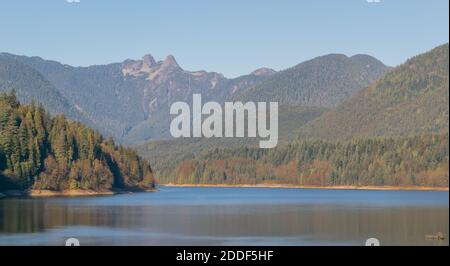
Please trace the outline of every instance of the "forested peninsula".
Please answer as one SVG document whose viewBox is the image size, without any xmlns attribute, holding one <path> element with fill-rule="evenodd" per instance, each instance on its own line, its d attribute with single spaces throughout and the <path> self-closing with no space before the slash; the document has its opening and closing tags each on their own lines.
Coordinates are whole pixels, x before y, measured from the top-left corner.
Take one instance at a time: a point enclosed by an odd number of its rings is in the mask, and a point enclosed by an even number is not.
<svg viewBox="0 0 450 266">
<path fill-rule="evenodd" d="M 121 191 L 146 191 L 154 189 L 155 181 L 150 164 L 144 160 L 132 149 L 115 144 L 112 138 L 104 138 L 100 133 L 89 128 L 81 123 L 67 120 L 64 115 L 51 116 L 42 106 L 32 103 L 28 105 L 23 105 L 18 102 L 14 91 L 0 94 L 0 192 L 4 195 L 86 195 L 109 194 Z"/>
</svg>

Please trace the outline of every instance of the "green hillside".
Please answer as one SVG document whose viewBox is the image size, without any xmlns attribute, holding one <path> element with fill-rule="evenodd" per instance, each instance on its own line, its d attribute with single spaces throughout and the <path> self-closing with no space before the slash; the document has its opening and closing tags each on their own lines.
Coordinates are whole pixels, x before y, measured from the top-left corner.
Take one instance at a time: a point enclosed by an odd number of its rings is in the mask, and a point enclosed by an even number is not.
<svg viewBox="0 0 450 266">
<path fill-rule="evenodd" d="M 307 124 L 301 131 L 303 137 L 307 137 L 331 139 L 348 139 L 354 137 L 381 136 L 390 135 L 401 135 L 405 136 L 413 134 L 444 132 L 449 132 L 449 46 L 446 44 L 411 59 L 404 64 L 392 70 L 366 89 L 358 93 L 335 108 L 326 113 L 318 119 Z"/>
</svg>

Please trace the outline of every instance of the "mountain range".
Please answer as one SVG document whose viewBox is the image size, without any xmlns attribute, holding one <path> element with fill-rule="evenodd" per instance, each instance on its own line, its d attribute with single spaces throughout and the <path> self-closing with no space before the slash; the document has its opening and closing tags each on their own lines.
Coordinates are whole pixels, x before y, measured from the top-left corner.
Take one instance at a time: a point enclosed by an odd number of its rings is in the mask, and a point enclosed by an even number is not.
<svg viewBox="0 0 450 266">
<path fill-rule="evenodd" d="M 405 63 L 387 72 L 372 84 L 322 114 L 299 127 L 299 136 L 295 139 L 279 145 L 275 148 L 266 150 L 248 145 L 229 145 L 225 147 L 213 148 L 196 153 L 192 158 L 186 158 L 174 166 L 170 164 L 177 156 L 165 157 L 163 161 L 154 160 L 159 182 L 181 184 L 222 184 L 230 185 L 243 184 L 247 185 L 264 184 L 308 186 L 417 186 L 448 188 L 449 180 L 449 45 L 445 44 L 423 54 L 413 57 Z M 195 147 L 190 146 L 191 153 Z"/>
<path fill-rule="evenodd" d="M 128 144 L 144 143 L 150 140 L 169 139 L 170 105 L 177 101 L 192 102 L 192 93 L 201 93 L 204 101 L 214 100 L 220 103 L 231 100 L 255 101 L 260 100 L 277 100 L 283 105 L 318 107 L 332 107 L 356 92 L 366 87 L 389 69 L 375 58 L 365 55 L 348 56 L 335 54 L 318 57 L 283 71 L 277 72 L 268 68 L 260 68 L 247 75 L 229 79 L 218 73 L 202 71 L 188 71 L 181 68 L 173 56 L 169 55 L 163 61 L 157 61 L 150 55 L 146 55 L 140 60 L 126 60 L 120 63 L 82 67 L 75 67 L 37 57 L 29 57 L 2 53 L 0 57 L 0 90 L 15 89 L 20 100 L 26 102 L 35 101 L 44 105 L 52 113 L 62 112 L 72 119 L 81 121 L 107 135 L 111 135 L 120 142 Z M 14 73 L 8 71 L 14 68 Z M 300 115 L 293 112 L 293 116 Z"/>
<path fill-rule="evenodd" d="M 277 161 L 277 171 L 283 171 L 293 166 L 292 156 L 311 156 L 306 150 L 297 151 L 291 147 L 309 147 L 316 152 L 318 161 L 310 165 L 301 165 L 313 173 L 328 164 L 327 172 L 330 176 L 339 173 L 343 178 L 359 171 L 368 172 L 349 161 L 347 170 L 339 169 L 341 163 L 330 158 L 344 158 L 343 152 L 348 148 L 357 149 L 363 145 L 371 155 L 359 154 L 351 160 L 375 160 L 379 163 L 386 158 L 378 158 L 388 143 L 395 143 L 406 154 L 414 150 L 439 163 L 429 164 L 412 158 L 408 163 L 421 164 L 422 174 L 431 175 L 439 172 L 439 184 L 448 182 L 448 176 L 443 175 L 449 151 L 438 144 L 448 138 L 449 118 L 448 44 L 444 44 L 430 51 L 412 58 L 403 64 L 393 68 L 368 55 L 349 56 L 338 54 L 330 54 L 312 59 L 282 71 L 276 71 L 269 68 L 260 68 L 247 75 L 231 79 L 214 72 L 184 70 L 171 55 L 158 62 L 149 54 L 138 60 L 126 60 L 120 63 L 83 67 L 75 67 L 37 57 L 20 56 L 4 53 L 0 54 L 0 91 L 15 90 L 20 101 L 40 103 L 53 114 L 64 113 L 68 118 L 80 121 L 98 130 L 105 135 L 111 135 L 121 143 L 137 145 L 139 153 L 150 160 L 158 179 L 170 182 L 178 176 L 182 181 L 200 171 L 205 183 L 212 174 L 216 183 L 229 173 L 223 165 L 238 163 L 232 172 L 252 176 L 247 170 L 246 161 L 272 169 L 269 162 L 259 162 L 267 154 L 254 148 L 255 139 L 171 139 L 168 131 L 171 118 L 169 114 L 170 105 L 177 101 L 192 102 L 192 93 L 202 93 L 202 101 L 278 101 L 280 105 L 279 124 L 281 148 L 276 148 L 266 157 Z M 401 165 L 397 162 L 385 171 L 393 171 L 390 182 L 396 182 L 397 175 L 402 175 Z M 333 143 L 315 142 L 298 145 L 298 140 L 324 139 Z M 373 165 L 371 170 L 370 183 L 378 175 L 379 165 Z M 432 156 L 422 149 L 427 145 L 438 148 Z M 277 183 L 278 172 L 266 177 Z M 399 156 L 394 149 L 390 149 L 389 156 Z M 380 141 L 371 138 L 396 138 Z M 417 173 L 407 172 L 414 180 Z M 331 172 L 330 163 L 338 167 Z M 219 165 L 223 172 L 214 172 Z M 341 144 L 334 141 L 352 141 Z M 416 182 L 402 180 L 408 184 Z M 381 151 L 373 154 L 373 149 Z M 243 158 L 233 159 L 236 155 Z M 437 133 L 437 137 L 428 137 Z"/>
</svg>

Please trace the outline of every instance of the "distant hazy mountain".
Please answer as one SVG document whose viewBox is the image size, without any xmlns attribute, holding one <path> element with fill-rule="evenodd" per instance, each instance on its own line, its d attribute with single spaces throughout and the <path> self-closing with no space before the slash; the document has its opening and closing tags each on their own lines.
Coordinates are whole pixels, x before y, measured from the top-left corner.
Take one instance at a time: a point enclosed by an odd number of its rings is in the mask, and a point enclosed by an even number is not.
<svg viewBox="0 0 450 266">
<path fill-rule="evenodd" d="M 138 79 L 145 81 L 143 88 L 143 95 L 141 100 L 146 117 L 127 131 L 126 138 L 134 143 L 139 142 L 144 142 L 151 139 L 163 139 L 169 137 L 169 128 L 170 120 L 169 111 L 171 104 L 177 101 L 192 102 L 192 95 L 195 93 L 201 93 L 203 102 L 213 100 L 221 103 L 244 90 L 255 85 L 271 76 L 270 70 L 263 72 L 258 72 L 232 79 L 228 79 L 219 73 L 202 71 L 188 71 L 184 70 L 178 65 L 173 56 L 168 56 L 164 61 L 156 62 L 149 54 L 141 60 L 135 61 L 127 60 L 122 65 L 122 72 L 126 78 L 131 80 Z"/>
<path fill-rule="evenodd" d="M 54 114 L 63 113 L 78 120 L 86 121 L 87 119 L 71 105 L 65 97 L 42 75 L 37 71 L 31 67 L 11 58 L 0 56 L 0 92 L 15 90 L 19 100 L 24 103 L 29 103 L 33 100 L 46 106 L 49 111 Z"/>
<path fill-rule="evenodd" d="M 331 139 L 348 139 L 352 137 L 360 137 L 390 135 L 405 135 L 436 132 L 449 132 L 449 45 L 445 44 L 430 51 L 409 60 L 404 64 L 395 68 L 366 89 L 363 90 L 341 104 L 305 126 L 301 131 L 303 136 Z"/>
<path fill-rule="evenodd" d="M 379 77 L 387 67 L 372 57 L 359 55 L 349 58 L 343 55 L 330 55 L 314 59 L 279 73 L 269 68 L 260 68 L 250 74 L 229 80 L 219 73 L 202 71 L 186 71 L 180 67 L 173 56 L 168 56 L 165 60 L 157 61 L 150 55 L 146 55 L 140 60 L 126 60 L 121 63 L 84 67 L 74 67 L 36 57 L 30 57 L 7 54 L 0 54 L 2 60 L 25 66 L 36 73 L 36 78 L 47 81 L 47 91 L 38 94 L 26 93 L 18 94 L 25 102 L 33 99 L 44 104 L 50 111 L 58 107 L 58 112 L 64 112 L 71 118 L 79 120 L 90 121 L 89 125 L 99 129 L 104 135 L 111 135 L 122 143 L 142 143 L 149 140 L 169 138 L 169 126 L 170 122 L 169 109 L 172 103 L 178 101 L 192 102 L 192 93 L 202 93 L 203 102 L 213 100 L 221 103 L 227 100 L 248 100 L 252 101 L 263 100 L 278 100 L 282 105 L 327 107 L 335 104 L 367 86 L 371 81 Z M 18 73 L 5 73 L 0 86 L 9 89 L 9 75 L 14 76 Z M 28 89 L 27 84 L 37 84 L 31 76 L 16 90 L 24 91 Z M 59 94 L 61 104 L 51 99 Z"/>
<path fill-rule="evenodd" d="M 105 134 L 110 134 L 121 140 L 124 137 L 126 129 L 142 121 L 146 116 L 141 103 L 143 96 L 142 88 L 146 83 L 138 79 L 128 79 L 122 75 L 122 64 L 114 64 L 101 66 L 81 67 L 74 67 L 62 64 L 58 62 L 45 60 L 38 57 L 26 57 L 3 54 L 4 57 L 12 58 L 26 64 L 40 73 L 56 87 L 60 92 L 70 103 L 75 108 L 86 115 L 95 123 L 95 127 L 100 130 Z"/>
<path fill-rule="evenodd" d="M 366 87 L 381 76 L 388 68 L 378 60 L 368 55 L 357 55 L 350 57 L 339 54 L 330 54 L 307 61 L 296 66 L 272 75 L 272 77 L 251 89 L 244 91 L 239 97 L 245 99 L 256 101 L 277 101 L 284 104 L 293 105 L 301 105 L 330 107 L 334 106 L 354 93 Z"/>
<path fill-rule="evenodd" d="M 107 134 L 111 134 L 123 142 L 133 143 L 150 139 L 168 138 L 169 108 L 174 101 L 192 101 L 192 93 L 202 93 L 204 101 L 213 100 L 221 102 L 244 89 L 250 87 L 272 75 L 275 71 L 268 69 L 260 69 L 251 74 L 234 79 L 228 79 L 218 73 L 202 71 L 185 71 L 179 66 L 173 56 L 169 56 L 163 61 L 155 61 L 151 55 L 146 55 L 140 60 L 127 60 L 121 63 L 86 67 L 74 67 L 36 57 L 19 56 L 3 53 L 0 57 L 4 61 L 22 65 L 35 72 L 37 80 L 48 80 L 47 86 L 60 93 L 63 98 L 67 99 L 68 103 L 56 111 L 65 111 L 71 118 L 71 108 L 92 120 L 96 128 Z M 53 112 L 55 101 L 46 101 L 46 97 L 52 93 L 43 90 L 39 95 L 19 93 L 21 99 L 27 101 L 33 99 L 42 103 Z M 1 83 L 1 88 L 9 88 L 9 75 L 16 76 L 20 73 L 4 73 Z M 25 84 L 35 83 L 30 75 Z M 29 88 L 23 84 L 17 90 L 23 91 Z"/>
</svg>

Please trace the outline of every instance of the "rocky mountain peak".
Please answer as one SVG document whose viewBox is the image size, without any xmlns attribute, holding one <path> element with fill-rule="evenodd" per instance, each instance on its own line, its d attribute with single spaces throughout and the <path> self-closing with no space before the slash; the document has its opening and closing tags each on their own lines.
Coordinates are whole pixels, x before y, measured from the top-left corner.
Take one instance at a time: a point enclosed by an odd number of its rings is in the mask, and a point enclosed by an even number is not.
<svg viewBox="0 0 450 266">
<path fill-rule="evenodd" d="M 156 61 L 155 60 L 152 56 L 153 55 L 148 54 L 146 55 L 144 55 L 142 59 L 143 64 L 148 66 L 151 67 L 155 65 L 156 65 Z"/>
<path fill-rule="evenodd" d="M 123 63 L 123 67 L 122 72 L 125 76 L 129 75 L 137 77 L 142 76 L 147 76 L 149 80 L 153 80 L 156 76 L 159 76 L 167 74 L 177 70 L 182 70 L 178 64 L 175 59 L 172 55 L 167 56 L 164 61 L 156 61 L 152 55 L 148 54 L 143 56 L 141 60 L 127 60 Z"/>
<path fill-rule="evenodd" d="M 163 62 L 161 68 L 168 69 L 166 68 L 175 69 L 181 69 L 176 60 L 174 56 L 172 55 L 168 55 Z"/>
</svg>

